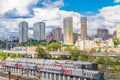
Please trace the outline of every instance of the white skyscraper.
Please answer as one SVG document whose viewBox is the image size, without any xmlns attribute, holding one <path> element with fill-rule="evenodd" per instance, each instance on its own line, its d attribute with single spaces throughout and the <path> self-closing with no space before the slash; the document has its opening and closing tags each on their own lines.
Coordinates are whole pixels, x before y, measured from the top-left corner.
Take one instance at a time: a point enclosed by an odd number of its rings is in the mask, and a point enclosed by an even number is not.
<svg viewBox="0 0 120 80">
<path fill-rule="evenodd" d="M 33 24 L 34 34 L 34 39 L 38 41 L 44 41 L 45 39 L 45 23 L 43 22 L 37 22 Z"/>
<path fill-rule="evenodd" d="M 87 38 L 87 18 L 85 17 L 81 17 L 81 38 L 82 40 L 86 40 Z"/>
<path fill-rule="evenodd" d="M 118 24 L 117 25 L 117 37 L 120 41 L 120 23 Z"/>
<path fill-rule="evenodd" d="M 24 21 L 22 22 L 20 22 L 19 25 L 19 43 L 23 42 L 27 42 L 28 40 L 28 23 Z"/>
<path fill-rule="evenodd" d="M 64 19 L 64 43 L 67 44 L 71 44 L 69 45 L 73 44 L 73 18 L 72 17 L 68 17 Z"/>
</svg>

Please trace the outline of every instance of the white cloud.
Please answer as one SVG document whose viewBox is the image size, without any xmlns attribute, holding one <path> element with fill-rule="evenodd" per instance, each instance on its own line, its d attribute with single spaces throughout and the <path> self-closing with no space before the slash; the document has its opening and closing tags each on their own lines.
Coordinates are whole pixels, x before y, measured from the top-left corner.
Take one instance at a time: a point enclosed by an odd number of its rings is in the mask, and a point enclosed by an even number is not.
<svg viewBox="0 0 120 80">
<path fill-rule="evenodd" d="M 80 14 L 70 11 L 72 12 L 70 12 L 62 10 L 59 10 L 59 8 L 53 8 L 52 10 L 48 8 L 35 8 L 34 10 L 34 14 L 35 16 L 31 18 L 27 19 L 25 19 L 32 23 L 31 25 L 31 27 L 33 23 L 38 21 L 42 21 L 46 22 L 46 25 L 49 26 L 60 26 L 63 19 L 63 18 L 68 17 L 72 16 L 70 17 L 77 17 L 75 19 L 78 17 L 80 17 Z"/>
<path fill-rule="evenodd" d="M 106 28 L 110 30 L 108 31 L 112 34 L 115 29 L 116 31 L 116 24 L 119 23 L 120 23 L 120 17 L 119 19 L 120 13 L 120 5 L 115 5 L 117 6 L 113 6 L 103 7 L 103 8 L 99 10 L 99 13 L 93 16 L 89 16 L 88 19 L 89 17 L 88 24 L 88 29 L 92 31 L 88 31 L 92 33 L 97 29 L 100 28 L 104 28 L 105 29 Z"/>
<path fill-rule="evenodd" d="M 35 16 L 31 18 L 26 19 L 26 21 L 30 22 L 29 23 L 29 27 L 30 25 L 32 28 L 33 24 L 33 23 L 41 21 L 45 22 L 47 27 L 51 26 L 55 27 L 59 27 L 63 28 L 63 19 L 66 17 L 73 17 L 73 19 L 74 23 L 73 23 L 75 30 L 77 28 L 78 30 L 78 24 L 79 26 L 79 30 L 80 28 L 80 27 L 79 23 L 77 22 L 80 22 L 80 17 L 81 15 L 80 14 L 76 12 L 71 12 L 73 11 L 70 12 L 62 10 L 59 10 L 59 8 L 53 8 L 52 10 L 49 8 L 35 8 L 34 10 L 34 14 Z"/>
<path fill-rule="evenodd" d="M 63 18 L 72 16 L 74 20 L 73 19 L 74 24 L 73 22 L 74 27 L 74 31 L 79 31 L 80 33 L 80 17 L 82 16 L 84 16 L 79 13 L 71 11 L 59 10 L 60 6 L 64 6 L 64 4 L 63 0 L 59 0 L 54 2 L 46 2 L 46 0 L 45 1 L 45 3 L 43 0 L 43 7 L 33 8 L 30 9 L 33 10 L 33 14 L 34 16 L 30 18 L 17 18 L 12 19 L 6 18 L 0 18 L 0 34 L 2 34 L 4 32 L 6 33 L 3 36 L 9 36 L 11 32 L 16 33 L 18 33 L 18 26 L 19 22 L 23 21 L 27 21 L 29 24 L 30 29 L 32 26 L 33 28 L 33 23 L 36 22 L 44 21 L 46 23 L 47 29 L 46 29 L 48 33 L 50 30 L 49 26 L 53 26 L 57 27 L 58 26 L 63 27 Z M 99 13 L 93 16 L 88 16 L 88 34 L 95 34 L 96 29 L 101 28 L 107 28 L 109 29 L 111 33 L 116 29 L 115 26 L 116 23 L 120 22 L 120 17 L 119 19 L 120 13 L 120 5 L 115 5 L 117 6 L 113 6 L 103 7 L 103 8 L 99 10 Z M 33 7 L 36 3 L 37 5 L 38 0 L 24 0 L 26 2 L 22 2 L 23 0 L 1 0 L 0 7 L 0 14 L 1 16 L 10 11 L 14 10 L 14 9 L 16 10 L 15 13 L 16 14 L 19 16 L 27 16 L 31 15 L 29 9 L 32 4 Z M 33 31 L 29 30 L 30 38 L 33 34 Z M 2 35 L 0 35 L 1 38 Z M 5 2 L 7 1 L 8 3 Z"/>
<path fill-rule="evenodd" d="M 58 27 L 56 26 L 62 27 L 63 23 L 62 25 L 63 20 L 62 22 L 63 18 L 70 16 L 75 18 L 73 18 L 74 20 L 74 27 L 76 28 L 78 24 L 76 23 L 78 22 L 75 22 L 80 20 L 76 17 L 80 17 L 80 14 L 79 14 L 75 12 L 70 11 L 72 12 L 70 12 L 62 10 L 59 10 L 60 6 L 63 6 L 64 4 L 62 0 L 57 0 L 59 1 L 51 2 L 43 2 L 44 6 L 39 8 L 34 8 L 32 9 L 33 11 L 34 16 L 30 18 L 16 18 L 14 19 L 4 18 L 0 20 L 0 24 L 3 24 L 1 25 L 5 27 L 2 30 L 3 32 L 7 30 L 7 31 L 9 32 L 6 32 L 7 33 L 14 32 L 18 33 L 18 26 L 19 22 L 23 21 L 27 21 L 29 23 L 29 27 L 33 27 L 33 23 L 36 22 L 44 21 L 45 22 L 47 27 L 51 26 L 56 27 Z M 31 3 L 35 0 L 30 0 L 31 2 L 27 2 L 28 0 L 26 0 L 25 4 L 27 4 L 23 7 L 26 8 L 22 11 L 24 12 L 22 12 L 20 4 L 16 5 L 18 4 L 10 5 L 11 4 L 9 1 L 7 5 L 11 6 L 8 8 L 5 6 L 5 2 L 4 0 L 1 2 L 4 3 L 4 5 L 3 3 L 0 7 L 1 10 L 3 10 L 4 11 L 0 13 L 2 15 L 3 15 L 10 10 L 14 9 L 14 7 L 17 11 L 18 13 L 20 10 L 20 13 L 18 17 L 22 15 L 30 15 L 29 12 L 28 5 L 29 7 L 30 3 L 35 4 L 37 3 Z M 30 29 L 29 32 L 30 35 L 29 36 L 33 35 L 33 33 Z M 16 0 L 12 2 L 17 3 L 19 2 L 16 2 L 20 0 Z M 5 36 L 9 36 L 11 34 L 5 34 Z M 45 29 L 49 31 L 51 29 L 49 28 Z M 7 10 L 4 10 L 2 9 L 6 9 Z M 9 31 L 8 30 L 9 29 L 10 29 Z M 15 7 L 16 6 L 18 7 Z"/>
<path fill-rule="evenodd" d="M 39 1 L 37 0 L 1 0 L 0 3 L 0 15 L 4 15 L 5 13 L 14 12 L 12 13 L 19 16 L 23 16 L 30 15 L 29 7 L 34 5 Z"/>
<path fill-rule="evenodd" d="M 120 5 L 118 5 L 114 6 L 104 7 L 98 11 L 100 11 L 100 15 L 99 13 L 98 16 L 101 16 L 105 18 L 105 20 L 112 22 L 120 22 L 120 17 L 119 19 L 120 14 L 119 10 L 120 12 Z"/>
<path fill-rule="evenodd" d="M 46 1 L 48 2 L 43 2 L 42 4 L 46 7 L 51 9 L 54 8 L 58 8 L 62 6 L 64 6 L 64 4 L 63 0 L 58 0 L 54 2 Z"/>
<path fill-rule="evenodd" d="M 120 3 L 120 0 L 114 0 L 115 3 Z"/>
</svg>

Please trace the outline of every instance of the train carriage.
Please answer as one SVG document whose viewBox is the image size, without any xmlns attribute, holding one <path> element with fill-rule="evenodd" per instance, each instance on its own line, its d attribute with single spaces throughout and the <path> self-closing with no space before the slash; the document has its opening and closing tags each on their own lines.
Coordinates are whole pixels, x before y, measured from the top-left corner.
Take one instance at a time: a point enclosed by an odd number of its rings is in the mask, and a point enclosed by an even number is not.
<svg viewBox="0 0 120 80">
<path fill-rule="evenodd" d="M 30 74 L 31 75 L 35 75 L 36 73 L 36 75 L 40 72 L 46 73 L 50 73 L 58 75 L 62 75 L 69 76 L 77 77 L 79 78 L 84 77 L 89 80 L 89 79 L 94 80 L 104 80 L 104 73 L 100 71 L 95 71 L 99 68 L 98 67 L 97 63 L 92 62 L 88 62 L 74 61 L 60 61 L 54 60 L 56 61 L 52 60 L 38 60 L 40 61 L 32 60 L 33 61 L 29 60 L 7 60 L 3 61 L 1 65 L 5 68 L 6 66 L 6 68 L 11 67 L 15 69 L 14 72 L 17 70 L 17 73 L 24 72 L 21 70 L 29 70 Z"/>
</svg>

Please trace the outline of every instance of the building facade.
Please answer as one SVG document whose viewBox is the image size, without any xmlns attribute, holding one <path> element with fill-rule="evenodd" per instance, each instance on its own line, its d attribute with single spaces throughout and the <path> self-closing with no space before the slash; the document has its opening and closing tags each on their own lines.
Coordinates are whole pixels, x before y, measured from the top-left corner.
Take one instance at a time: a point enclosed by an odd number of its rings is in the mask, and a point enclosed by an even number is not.
<svg viewBox="0 0 120 80">
<path fill-rule="evenodd" d="M 116 29 L 113 33 L 113 36 L 116 37 L 117 37 L 117 33 Z"/>
<path fill-rule="evenodd" d="M 102 40 L 106 40 L 114 36 L 109 34 L 109 30 L 107 29 L 97 29 L 97 33 L 96 37 L 98 38 L 102 38 Z"/>
<path fill-rule="evenodd" d="M 19 38 L 19 36 L 9 36 L 9 40 L 12 41 L 20 39 Z"/>
<path fill-rule="evenodd" d="M 44 41 L 45 39 L 45 23 L 43 22 L 37 22 L 33 24 L 34 35 L 34 39 L 38 41 Z"/>
<path fill-rule="evenodd" d="M 77 47 L 81 50 L 90 50 L 94 45 L 94 41 L 92 40 L 83 40 L 79 38 L 76 42 L 75 45 Z"/>
<path fill-rule="evenodd" d="M 73 42 L 75 43 L 78 39 L 80 36 L 80 34 L 78 33 L 73 33 Z"/>
<path fill-rule="evenodd" d="M 97 35 L 106 36 L 104 35 L 109 35 L 109 30 L 107 29 L 97 29 Z"/>
<path fill-rule="evenodd" d="M 55 37 L 51 32 L 49 36 L 48 34 L 46 37 L 46 42 L 48 43 L 56 39 L 55 38 Z"/>
<path fill-rule="evenodd" d="M 22 22 L 20 22 L 19 25 L 19 43 L 23 42 L 27 42 L 28 40 L 28 23 L 24 21 Z"/>
<path fill-rule="evenodd" d="M 85 17 L 81 17 L 81 38 L 82 40 L 86 40 L 87 38 L 87 18 Z"/>
<path fill-rule="evenodd" d="M 60 28 L 55 28 L 52 32 L 53 36 L 55 36 L 55 40 L 58 41 L 62 41 L 63 40 L 62 37 L 62 29 Z"/>
<path fill-rule="evenodd" d="M 72 17 L 68 17 L 66 18 L 65 18 L 63 22 L 64 22 L 64 42 L 65 44 L 69 44 L 69 45 L 73 44 L 73 18 Z"/>
<path fill-rule="evenodd" d="M 117 37 L 120 41 L 120 24 L 117 24 L 117 33 L 116 31 L 117 35 Z"/>
</svg>

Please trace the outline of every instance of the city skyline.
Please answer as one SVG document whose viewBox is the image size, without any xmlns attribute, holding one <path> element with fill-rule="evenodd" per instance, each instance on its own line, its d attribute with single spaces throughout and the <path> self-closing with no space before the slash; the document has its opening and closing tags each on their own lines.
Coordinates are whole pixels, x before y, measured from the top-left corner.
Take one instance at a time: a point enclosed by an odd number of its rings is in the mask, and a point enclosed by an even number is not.
<svg viewBox="0 0 120 80">
<path fill-rule="evenodd" d="M 59 26 L 63 28 L 63 19 L 66 17 L 73 17 L 73 22 L 74 32 L 76 32 L 80 33 L 80 26 L 79 28 L 80 22 L 80 17 L 82 16 L 86 16 L 88 20 L 87 26 L 88 30 L 88 34 L 92 34 L 94 32 L 99 28 L 106 28 L 110 30 L 110 33 L 113 33 L 114 30 L 116 30 L 116 24 L 120 22 L 119 15 L 120 17 L 120 11 L 119 13 L 120 7 L 120 0 L 111 0 L 107 1 L 107 3 L 103 0 L 93 0 L 92 5 L 88 5 L 92 1 L 86 0 L 73 1 L 65 0 L 25 0 L 24 3 L 20 0 L 1 0 L 0 7 L 0 37 L 4 37 L 6 38 L 11 35 L 18 35 L 18 23 L 24 21 L 28 22 L 29 26 L 28 27 L 29 31 L 28 31 L 30 38 L 33 34 L 33 30 L 30 28 L 34 27 L 31 25 L 36 22 L 40 22 L 42 21 L 46 23 L 46 25 L 47 31 L 48 31 L 57 26 Z M 5 32 L 4 33 L 4 34 L 1 33 Z"/>
</svg>

